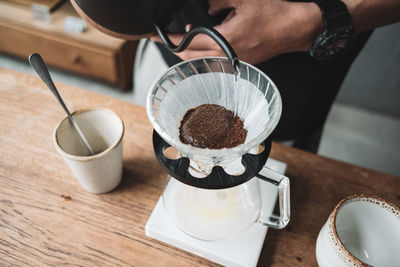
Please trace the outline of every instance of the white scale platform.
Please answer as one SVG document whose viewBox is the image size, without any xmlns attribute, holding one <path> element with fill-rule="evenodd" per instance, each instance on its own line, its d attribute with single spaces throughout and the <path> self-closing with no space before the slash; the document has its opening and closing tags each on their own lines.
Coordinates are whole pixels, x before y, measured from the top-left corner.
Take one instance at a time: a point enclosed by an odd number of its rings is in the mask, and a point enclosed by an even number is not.
<svg viewBox="0 0 400 267">
<path fill-rule="evenodd" d="M 202 241 L 189 236 L 175 226 L 174 222 L 169 218 L 164 208 L 162 201 L 162 197 L 160 197 L 151 215 L 146 224 L 145 229 L 146 235 L 153 238 L 176 247 L 225 266 L 249 267 L 256 266 L 266 235 L 268 228 L 262 224 L 256 223 L 248 229 L 230 238 L 218 241 Z M 262 211 L 272 213 L 277 197 L 277 188 L 273 185 L 265 181 L 259 180 L 262 202 Z M 287 166 L 285 163 L 269 158 L 266 164 L 267 167 L 279 173 L 284 174 Z"/>
</svg>

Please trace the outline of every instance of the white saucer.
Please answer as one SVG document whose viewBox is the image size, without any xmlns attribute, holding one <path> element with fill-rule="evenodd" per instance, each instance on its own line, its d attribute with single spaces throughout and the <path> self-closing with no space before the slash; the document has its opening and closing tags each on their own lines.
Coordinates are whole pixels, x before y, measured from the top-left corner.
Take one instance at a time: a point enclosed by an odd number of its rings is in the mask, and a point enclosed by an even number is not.
<svg viewBox="0 0 400 267">
<path fill-rule="evenodd" d="M 184 250 L 219 264 L 226 266 L 244 266 L 249 267 L 256 266 L 264 241 L 268 228 L 258 223 L 254 223 L 252 227 L 228 239 L 217 241 L 202 241 L 189 236 L 177 228 L 169 217 L 164 208 L 161 196 L 146 224 L 145 229 L 146 235 L 153 238 Z M 271 184 L 261 180 L 259 181 L 262 200 L 262 209 L 263 211 L 272 213 L 277 197 L 277 188 Z M 277 172 L 284 174 L 287 166 L 285 163 L 272 159 L 268 159 L 266 166 Z"/>
</svg>

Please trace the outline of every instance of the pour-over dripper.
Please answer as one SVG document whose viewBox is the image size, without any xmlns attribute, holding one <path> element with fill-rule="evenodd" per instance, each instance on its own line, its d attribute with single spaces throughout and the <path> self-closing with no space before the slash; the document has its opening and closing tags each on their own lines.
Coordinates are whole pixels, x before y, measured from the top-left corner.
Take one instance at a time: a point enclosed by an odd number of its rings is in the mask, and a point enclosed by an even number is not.
<svg viewBox="0 0 400 267">
<path fill-rule="evenodd" d="M 275 85 L 268 76 L 253 66 L 240 61 L 240 67 L 238 75 L 234 75 L 231 63 L 225 58 L 203 58 L 182 62 L 172 67 L 166 72 L 152 86 L 147 97 L 146 107 L 148 116 L 155 130 L 167 143 L 175 148 L 184 156 L 194 161 L 203 169 L 211 168 L 216 165 L 224 166 L 245 154 L 262 142 L 269 136 L 276 126 L 280 118 L 282 107 L 281 97 Z M 203 104 L 217 104 L 231 110 L 244 121 L 244 127 L 248 131 L 245 143 L 234 148 L 212 149 L 198 148 L 182 143 L 179 138 L 179 129 L 181 121 L 186 111 Z"/>
</svg>

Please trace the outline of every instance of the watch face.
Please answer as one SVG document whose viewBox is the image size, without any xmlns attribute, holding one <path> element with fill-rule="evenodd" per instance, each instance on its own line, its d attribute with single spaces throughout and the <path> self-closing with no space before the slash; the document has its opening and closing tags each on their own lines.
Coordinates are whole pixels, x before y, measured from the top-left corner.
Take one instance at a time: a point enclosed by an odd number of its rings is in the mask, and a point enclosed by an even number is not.
<svg viewBox="0 0 400 267">
<path fill-rule="evenodd" d="M 336 57 L 342 54 L 350 48 L 354 40 L 355 35 L 353 29 L 342 29 L 344 30 L 333 32 L 325 32 L 320 35 L 312 44 L 310 49 L 310 53 L 314 58 L 321 59 L 331 59 Z"/>
</svg>

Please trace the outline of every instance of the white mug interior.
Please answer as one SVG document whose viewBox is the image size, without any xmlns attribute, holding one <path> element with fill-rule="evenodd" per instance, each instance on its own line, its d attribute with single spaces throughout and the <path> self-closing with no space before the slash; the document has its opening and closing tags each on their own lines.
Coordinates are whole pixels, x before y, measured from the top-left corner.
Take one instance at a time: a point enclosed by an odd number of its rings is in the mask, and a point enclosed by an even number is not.
<svg viewBox="0 0 400 267">
<path fill-rule="evenodd" d="M 96 155 L 97 154 L 104 152 L 119 143 L 124 133 L 124 127 L 121 118 L 113 112 L 107 109 L 88 109 L 86 110 L 81 110 L 73 112 L 72 115 L 78 125 L 81 129 Z M 63 152 L 72 156 L 85 157 L 90 155 L 88 150 L 79 136 L 66 117 L 58 126 L 55 134 L 56 142 Z"/>
<path fill-rule="evenodd" d="M 340 243 L 343 247 L 345 252 L 350 258 L 354 257 L 364 263 L 374 266 L 400 266 L 400 212 L 398 208 L 392 204 L 378 197 L 366 196 L 358 196 L 344 201 L 338 208 L 334 217 L 334 222 L 336 233 Z"/>
</svg>

